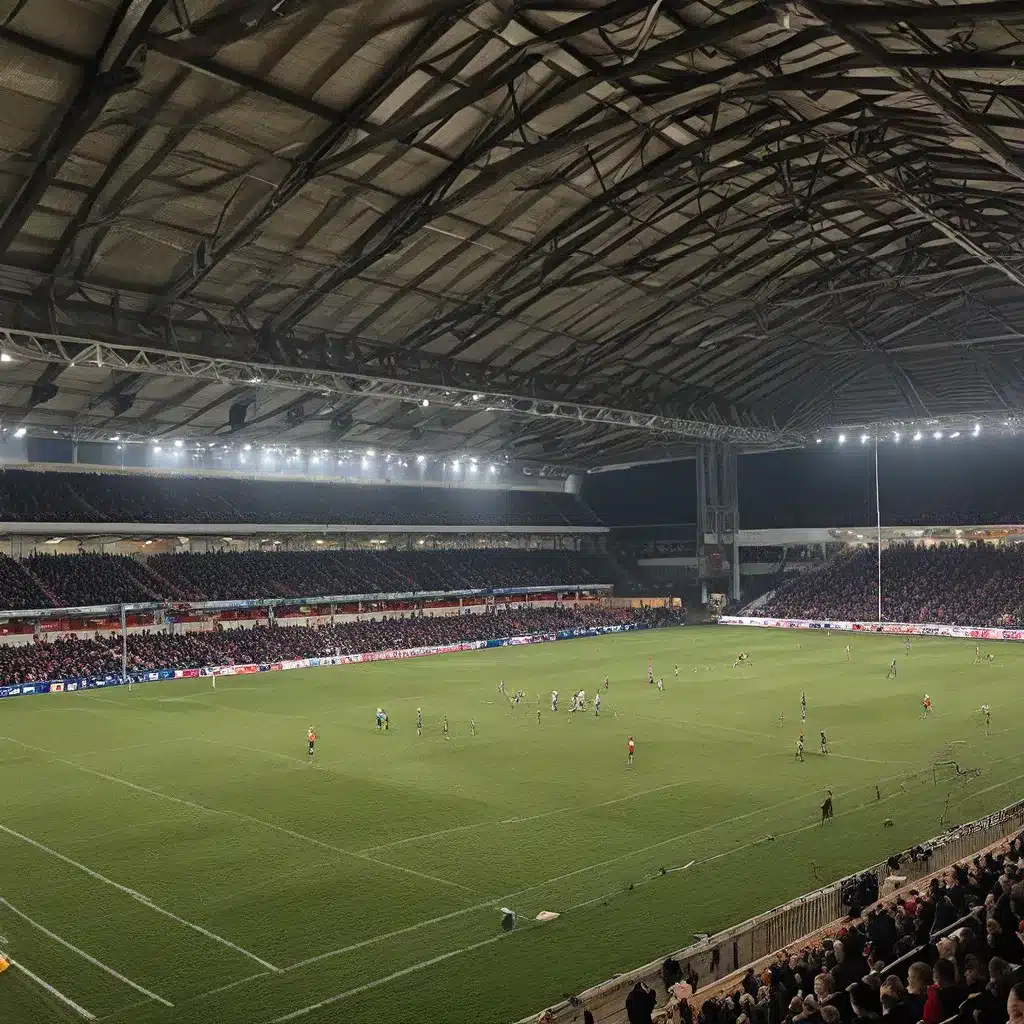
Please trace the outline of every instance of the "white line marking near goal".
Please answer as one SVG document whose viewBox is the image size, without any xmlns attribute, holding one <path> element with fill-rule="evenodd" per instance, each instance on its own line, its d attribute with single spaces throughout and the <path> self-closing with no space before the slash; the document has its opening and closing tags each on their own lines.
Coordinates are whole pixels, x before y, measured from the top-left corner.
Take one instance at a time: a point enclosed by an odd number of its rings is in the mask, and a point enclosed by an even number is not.
<svg viewBox="0 0 1024 1024">
<path fill-rule="evenodd" d="M 440 963 L 452 958 L 492 944 L 513 933 L 502 933 L 487 939 L 449 952 L 392 973 L 385 977 L 379 978 L 271 1020 L 266 1024 L 284 1024 L 328 1006 Z"/>
<path fill-rule="evenodd" d="M 54 941 L 75 953 L 87 961 L 141 994 L 165 1006 L 173 1008 L 173 1003 L 133 981 L 50 930 L 24 913 L 4 898 L 0 896 L 0 904 Z"/>
<path fill-rule="evenodd" d="M 91 877 L 108 885 L 124 893 L 147 908 L 192 930 L 252 960 L 268 970 L 279 973 L 280 969 L 240 946 L 200 925 L 185 919 L 159 906 L 143 894 L 111 879 L 77 861 L 51 848 L 0 823 L 0 831 L 58 859 Z"/>
<path fill-rule="evenodd" d="M 20 970 L 34 982 L 86 1020 L 93 1021 L 97 1020 L 96 1016 L 62 993 L 49 983 L 34 973 L 24 965 L 7 955 L 3 954 L 11 966 Z"/>
<path fill-rule="evenodd" d="M 360 852 L 346 849 L 275 823 L 241 812 L 212 807 L 143 786 L 59 756 L 55 752 L 6 736 L 0 736 L 1 739 L 46 755 L 52 761 L 67 765 L 77 770 L 152 796 L 179 804 L 201 812 L 227 817 L 252 823 L 301 841 L 343 855 L 439 884 L 479 895 L 477 890 L 458 882 L 432 875 L 407 867 L 374 858 Z"/>
</svg>

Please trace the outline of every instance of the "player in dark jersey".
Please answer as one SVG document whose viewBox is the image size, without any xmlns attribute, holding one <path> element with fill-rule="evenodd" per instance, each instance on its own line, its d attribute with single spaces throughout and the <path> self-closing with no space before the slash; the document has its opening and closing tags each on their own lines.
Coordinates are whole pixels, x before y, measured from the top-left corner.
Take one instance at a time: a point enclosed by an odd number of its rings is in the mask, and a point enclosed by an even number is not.
<svg viewBox="0 0 1024 1024">
<path fill-rule="evenodd" d="M 308 759 L 312 759 L 314 755 L 316 738 L 316 734 L 313 727 L 310 726 L 307 733 L 308 749 Z"/>
<path fill-rule="evenodd" d="M 828 790 L 826 799 L 821 806 L 821 813 L 822 815 L 820 824 L 822 825 L 827 821 L 833 819 L 833 807 L 832 794 L 831 790 Z"/>
</svg>

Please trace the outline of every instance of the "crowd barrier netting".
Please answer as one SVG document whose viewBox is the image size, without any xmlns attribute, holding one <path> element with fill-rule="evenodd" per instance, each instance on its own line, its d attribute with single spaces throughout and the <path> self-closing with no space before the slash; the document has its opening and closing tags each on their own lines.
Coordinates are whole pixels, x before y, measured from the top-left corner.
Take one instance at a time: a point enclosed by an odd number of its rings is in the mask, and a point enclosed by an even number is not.
<svg viewBox="0 0 1024 1024">
<path fill-rule="evenodd" d="M 830 630 L 906 636 L 910 635 L 947 637 L 964 639 L 1020 641 L 1024 640 L 1024 629 L 1015 629 L 995 627 L 962 626 L 926 623 L 906 623 L 867 621 L 818 620 L 770 617 L 736 616 L 720 616 L 717 622 L 722 625 L 804 630 Z"/>
<path fill-rule="evenodd" d="M 547 633 L 422 647 L 279 661 L 272 663 L 211 666 L 183 669 L 165 669 L 131 673 L 124 679 L 119 675 L 108 675 L 101 678 L 74 678 L 14 685 L 0 686 L 0 698 L 67 692 L 173 679 L 240 675 L 315 667 L 324 667 L 397 660 L 466 651 L 558 641 L 655 628 L 645 623 L 624 623 L 615 625 L 573 629 Z"/>
<path fill-rule="evenodd" d="M 699 978 L 698 999 L 701 990 L 815 933 L 838 925 L 846 913 L 841 894 L 845 883 L 870 872 L 876 876 L 880 891 L 890 872 L 886 862 L 880 862 L 732 927 L 595 986 L 552 1008 L 556 1024 L 568 1024 L 582 1020 L 583 1008 L 593 1012 L 596 1024 L 626 1024 L 625 999 L 638 980 L 656 989 L 660 1006 L 667 997 L 661 975 L 664 960 L 671 958 L 677 960 L 685 972 L 691 966 Z M 927 860 L 903 860 L 897 872 L 904 886 L 971 857 L 978 851 L 1024 830 L 1024 799 L 980 819 L 955 828 L 920 845 L 932 851 Z M 535 1024 L 539 1014 L 534 1014 L 517 1024 Z"/>
</svg>

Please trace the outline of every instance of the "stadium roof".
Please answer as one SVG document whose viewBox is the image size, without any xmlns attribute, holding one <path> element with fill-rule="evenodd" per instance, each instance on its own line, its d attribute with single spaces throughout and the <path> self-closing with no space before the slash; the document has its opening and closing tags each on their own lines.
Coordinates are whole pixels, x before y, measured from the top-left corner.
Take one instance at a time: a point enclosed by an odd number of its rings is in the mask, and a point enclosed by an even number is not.
<svg viewBox="0 0 1024 1024">
<path fill-rule="evenodd" d="M 830 425 L 1015 414 L 1024 388 L 1024 5 L 1018 1 L 870 3 L 766 0 L 469 0 L 0 0 L 0 306 L 3 422 L 82 436 L 227 433 L 231 406 L 239 438 L 386 444 L 399 450 L 458 450 L 584 465 L 689 452 L 699 439 L 729 439 L 749 448 L 801 444 Z"/>
</svg>

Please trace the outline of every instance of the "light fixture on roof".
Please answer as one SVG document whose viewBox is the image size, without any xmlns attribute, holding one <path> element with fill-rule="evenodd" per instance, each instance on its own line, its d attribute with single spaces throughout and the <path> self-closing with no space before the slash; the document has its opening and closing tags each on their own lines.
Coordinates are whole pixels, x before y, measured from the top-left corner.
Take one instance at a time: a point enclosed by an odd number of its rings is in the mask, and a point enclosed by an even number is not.
<svg viewBox="0 0 1024 1024">
<path fill-rule="evenodd" d="M 311 460 L 310 460 L 312 464 L 318 464 L 320 460 L 319 456 L 314 454 L 311 458 Z"/>
<path fill-rule="evenodd" d="M 458 461 L 457 460 L 452 462 L 452 469 L 456 471 L 458 471 L 460 467 L 460 465 Z"/>
<path fill-rule="evenodd" d="M 489 467 L 489 472 L 493 474 L 497 472 L 497 468 L 496 465 L 492 464 Z"/>
<path fill-rule="evenodd" d="M 425 463 L 425 456 L 421 454 L 416 456 L 416 462 L 421 465 Z"/>
<path fill-rule="evenodd" d="M 901 436 L 899 432 L 895 430 L 893 437 L 894 442 L 898 444 L 901 440 Z"/>
<path fill-rule="evenodd" d="M 421 402 L 421 406 L 425 408 L 429 406 L 430 403 L 428 398 L 423 398 Z"/>
<path fill-rule="evenodd" d="M 116 442 L 120 440 L 120 436 L 119 435 L 115 435 L 108 439 L 112 442 Z"/>
<path fill-rule="evenodd" d="M 300 448 L 296 448 L 294 452 L 295 457 L 296 456 L 301 456 L 301 452 L 302 453 Z"/>
<path fill-rule="evenodd" d="M 480 401 L 484 396 L 481 394 L 473 394 L 472 396 L 472 400 L 475 401 Z"/>
<path fill-rule="evenodd" d="M 839 445 L 845 444 L 846 438 L 845 434 L 841 433 L 838 436 L 837 440 Z"/>
<path fill-rule="evenodd" d="M 954 431 L 954 432 L 950 434 L 950 438 L 953 439 L 958 438 L 960 435 L 960 431 Z"/>
<path fill-rule="evenodd" d="M 365 455 L 361 460 L 361 467 L 364 471 L 368 468 L 369 464 L 369 460 Z"/>
<path fill-rule="evenodd" d="M 158 454 L 161 453 L 162 449 L 160 445 L 156 445 L 154 448 L 154 452 Z"/>
<path fill-rule="evenodd" d="M 119 451 L 123 449 L 123 446 L 120 444 L 117 445 L 117 450 L 119 450 Z"/>
<path fill-rule="evenodd" d="M 860 437 L 861 445 L 866 444 L 869 438 L 870 437 L 866 434 L 862 434 Z"/>
<path fill-rule="evenodd" d="M 916 431 L 913 437 L 913 441 L 917 442 L 921 441 L 922 437 L 921 431 Z"/>
<path fill-rule="evenodd" d="M 15 438 L 23 438 L 26 434 L 26 427 L 19 427 L 14 434 Z"/>
<path fill-rule="evenodd" d="M 179 439 L 175 439 L 174 444 L 175 448 L 179 448 L 183 447 L 183 440 Z"/>
<path fill-rule="evenodd" d="M 372 448 L 368 448 L 365 453 L 367 457 L 372 458 L 375 456 L 375 450 Z"/>
<path fill-rule="evenodd" d="M 973 430 L 973 436 L 978 437 L 981 431 L 980 423 L 975 423 Z"/>
<path fill-rule="evenodd" d="M 6 352 L 2 352 L 0 355 L 0 362 L 4 363 L 8 363 L 12 361 L 12 358 L 10 354 Z"/>
<path fill-rule="evenodd" d="M 471 464 L 469 468 L 471 473 L 476 473 L 477 471 L 477 466 L 475 462 L 471 463 Z"/>
<path fill-rule="evenodd" d="M 252 450 L 252 445 L 248 443 L 244 445 L 244 451 L 248 452 Z"/>
<path fill-rule="evenodd" d="M 940 429 L 933 432 L 933 439 L 939 440 L 943 438 L 943 433 Z"/>
<path fill-rule="evenodd" d="M 817 444 L 821 444 L 823 440 L 821 437 L 815 439 L 815 443 Z"/>
</svg>

